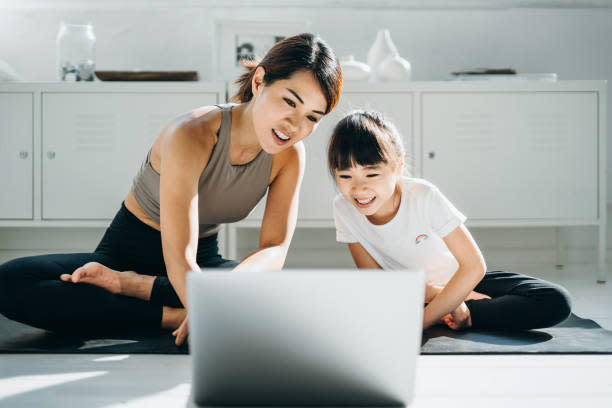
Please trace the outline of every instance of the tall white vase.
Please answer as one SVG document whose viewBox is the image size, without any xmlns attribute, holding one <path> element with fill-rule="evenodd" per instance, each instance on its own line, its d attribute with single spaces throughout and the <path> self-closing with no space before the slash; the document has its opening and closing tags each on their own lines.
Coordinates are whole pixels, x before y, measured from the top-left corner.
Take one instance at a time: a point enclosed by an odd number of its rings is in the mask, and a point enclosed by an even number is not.
<svg viewBox="0 0 612 408">
<path fill-rule="evenodd" d="M 398 52 L 397 48 L 391 39 L 389 29 L 382 29 L 378 31 L 377 36 L 367 55 L 367 62 L 371 69 L 370 81 L 378 81 L 378 66 L 388 57 Z"/>
</svg>

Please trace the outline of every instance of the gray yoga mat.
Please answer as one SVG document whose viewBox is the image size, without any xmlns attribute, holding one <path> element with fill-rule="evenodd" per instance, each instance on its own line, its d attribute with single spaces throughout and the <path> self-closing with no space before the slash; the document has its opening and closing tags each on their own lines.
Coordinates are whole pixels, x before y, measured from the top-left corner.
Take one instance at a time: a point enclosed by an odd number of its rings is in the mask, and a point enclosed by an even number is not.
<svg viewBox="0 0 612 408">
<path fill-rule="evenodd" d="M 605 330 L 592 320 L 584 319 L 572 314 L 565 322 L 551 328 L 518 332 L 468 330 L 456 332 L 442 326 L 433 327 L 424 333 L 421 353 L 425 355 L 456 354 L 612 354 L 612 331 Z M 59 353 L 142 354 L 188 354 L 188 347 L 175 347 L 170 331 L 159 331 L 144 333 L 131 333 L 101 337 L 87 337 L 54 333 L 30 327 L 7 319 L 0 314 L 0 353 Z"/>
</svg>

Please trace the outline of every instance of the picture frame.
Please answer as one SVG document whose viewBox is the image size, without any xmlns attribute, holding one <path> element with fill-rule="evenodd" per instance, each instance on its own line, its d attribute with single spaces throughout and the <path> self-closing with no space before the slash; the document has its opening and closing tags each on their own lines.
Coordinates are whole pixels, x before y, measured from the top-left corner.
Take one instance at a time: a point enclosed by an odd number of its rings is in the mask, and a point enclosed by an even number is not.
<svg viewBox="0 0 612 408">
<path fill-rule="evenodd" d="M 214 42 L 215 46 L 213 53 L 214 75 L 216 80 L 224 80 L 233 81 L 245 70 L 240 62 L 240 58 L 262 58 L 269 49 L 278 41 L 286 37 L 308 31 L 310 23 L 305 21 L 285 21 L 281 22 L 271 21 L 217 20 L 215 29 L 216 37 Z"/>
</svg>

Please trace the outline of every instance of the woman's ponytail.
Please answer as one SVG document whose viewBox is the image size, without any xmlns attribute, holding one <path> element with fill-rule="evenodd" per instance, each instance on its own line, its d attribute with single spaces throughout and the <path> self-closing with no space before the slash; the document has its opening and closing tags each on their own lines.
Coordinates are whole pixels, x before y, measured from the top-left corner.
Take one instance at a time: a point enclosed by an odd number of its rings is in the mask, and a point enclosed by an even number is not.
<svg viewBox="0 0 612 408">
<path fill-rule="evenodd" d="M 239 86 L 239 88 L 235 95 L 231 98 L 230 102 L 240 103 L 247 102 L 253 97 L 252 88 L 252 81 L 254 74 L 256 70 L 259 65 L 259 60 L 243 60 L 242 64 L 246 71 L 242 73 L 234 83 Z"/>
</svg>

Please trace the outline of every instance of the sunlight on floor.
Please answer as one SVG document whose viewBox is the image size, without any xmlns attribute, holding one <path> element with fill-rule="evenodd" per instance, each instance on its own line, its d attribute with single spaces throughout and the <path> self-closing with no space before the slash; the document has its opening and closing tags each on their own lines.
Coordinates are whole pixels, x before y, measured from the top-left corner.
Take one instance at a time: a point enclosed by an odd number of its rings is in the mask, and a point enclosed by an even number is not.
<svg viewBox="0 0 612 408">
<path fill-rule="evenodd" d="M 149 408 L 153 406 L 177 406 L 177 400 L 183 400 L 183 398 L 187 404 L 187 397 L 190 392 L 191 384 L 187 383 L 182 383 L 170 389 L 144 397 L 134 399 L 106 406 L 105 408 L 136 408 L 140 407 L 145 408 Z"/>
<path fill-rule="evenodd" d="M 103 375 L 108 371 L 93 371 L 91 372 L 82 372 L 54 374 L 23 376 L 18 376 L 2 379 L 0 379 L 0 400 L 7 397 L 16 395 L 47 387 L 49 387 L 65 383 Z"/>
</svg>

